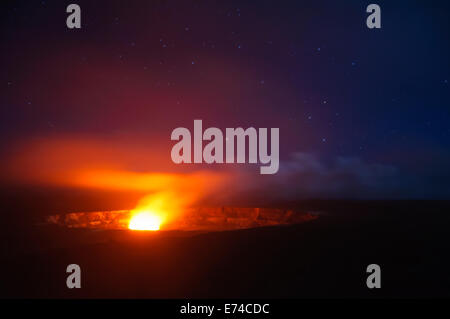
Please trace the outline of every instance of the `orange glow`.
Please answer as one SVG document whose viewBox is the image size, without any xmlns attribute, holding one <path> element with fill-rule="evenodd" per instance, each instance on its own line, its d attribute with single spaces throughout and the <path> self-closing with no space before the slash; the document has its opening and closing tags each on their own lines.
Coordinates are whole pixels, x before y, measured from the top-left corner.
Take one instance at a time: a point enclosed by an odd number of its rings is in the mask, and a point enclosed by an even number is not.
<svg viewBox="0 0 450 319">
<path fill-rule="evenodd" d="M 162 224 L 172 221 L 182 213 L 192 200 L 191 196 L 183 197 L 182 194 L 170 192 L 158 192 L 144 197 L 140 200 L 136 208 L 131 211 L 131 217 L 129 223 L 128 228 L 134 230 L 159 230 Z"/>
<path fill-rule="evenodd" d="M 160 229 L 160 226 L 162 222 L 162 220 L 160 216 L 154 212 L 148 211 L 139 211 L 133 215 L 130 220 L 129 225 L 129 229 L 134 230 L 143 230 L 156 231 Z"/>
<path fill-rule="evenodd" d="M 0 159 L 0 179 L 19 185 L 39 185 L 81 190 L 93 190 L 92 194 L 99 194 L 98 198 L 110 208 L 130 211 L 132 216 L 126 216 L 123 221 L 123 226 L 130 229 L 157 228 L 167 229 L 179 221 L 186 210 L 204 200 L 214 199 L 224 196 L 235 189 L 230 187 L 237 176 L 229 171 L 208 171 L 200 170 L 194 171 L 181 169 L 172 162 L 166 148 L 152 141 L 150 148 L 149 141 L 131 137 L 105 140 L 88 137 L 62 136 L 58 138 L 52 137 L 42 137 L 16 144 L 11 151 L 11 155 Z M 149 212 L 158 217 L 158 221 L 144 216 L 134 219 L 142 212 Z M 140 196 L 144 196 L 131 211 L 134 200 Z M 112 191 L 119 196 L 105 198 L 109 191 Z"/>
<path fill-rule="evenodd" d="M 120 191 L 157 192 L 170 190 L 182 193 L 192 192 L 198 195 L 206 195 L 224 185 L 232 177 L 228 174 L 210 171 L 204 171 L 174 172 L 175 165 L 167 154 L 167 149 L 163 148 L 149 147 L 148 142 L 124 140 L 116 141 L 106 141 L 102 140 L 65 138 L 44 138 L 21 142 L 14 146 L 9 156 L 0 159 L 0 179 L 16 183 L 32 184 Z M 152 170 L 156 166 L 158 171 Z"/>
</svg>

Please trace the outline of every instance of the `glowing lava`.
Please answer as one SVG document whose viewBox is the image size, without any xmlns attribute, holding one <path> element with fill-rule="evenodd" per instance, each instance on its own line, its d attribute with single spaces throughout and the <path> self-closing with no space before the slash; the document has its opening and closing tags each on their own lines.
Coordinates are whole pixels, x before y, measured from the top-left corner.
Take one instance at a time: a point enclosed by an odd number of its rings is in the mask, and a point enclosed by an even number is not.
<svg viewBox="0 0 450 319">
<path fill-rule="evenodd" d="M 162 222 L 162 218 L 155 213 L 151 211 L 140 211 L 133 214 L 129 222 L 128 228 L 132 230 L 142 230 L 155 231 L 159 230 Z"/>
</svg>

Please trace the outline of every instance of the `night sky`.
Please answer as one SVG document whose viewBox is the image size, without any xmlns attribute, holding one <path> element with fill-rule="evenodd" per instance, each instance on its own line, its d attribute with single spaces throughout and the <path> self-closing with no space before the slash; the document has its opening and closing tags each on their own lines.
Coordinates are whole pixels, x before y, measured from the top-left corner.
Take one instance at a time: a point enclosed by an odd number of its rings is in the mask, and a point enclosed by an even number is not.
<svg viewBox="0 0 450 319">
<path fill-rule="evenodd" d="M 0 147 L 3 160 L 20 164 L 24 154 L 14 151 L 17 145 L 41 139 L 81 139 L 129 146 L 132 141 L 143 150 L 140 164 L 127 168 L 139 171 L 163 171 L 182 170 L 172 163 L 170 134 L 174 128 L 182 126 L 193 130 L 193 119 L 202 119 L 205 127 L 280 127 L 281 170 L 274 176 L 261 177 L 255 165 L 240 165 L 238 169 L 246 172 L 248 180 L 261 181 L 259 190 L 272 188 L 292 197 L 385 198 L 450 199 L 450 90 L 449 1 L 373 1 L 382 7 L 382 28 L 378 30 L 366 28 L 366 6 L 372 2 L 359 0 L 337 1 L 333 0 L 295 1 L 75 1 L 3 1 L 1 10 Z M 70 30 L 66 26 L 66 5 L 78 3 L 82 11 L 82 28 Z M 159 160 L 150 159 L 152 150 Z M 50 163 L 58 160 L 47 156 Z M 221 168 L 208 166 L 209 171 Z"/>
</svg>

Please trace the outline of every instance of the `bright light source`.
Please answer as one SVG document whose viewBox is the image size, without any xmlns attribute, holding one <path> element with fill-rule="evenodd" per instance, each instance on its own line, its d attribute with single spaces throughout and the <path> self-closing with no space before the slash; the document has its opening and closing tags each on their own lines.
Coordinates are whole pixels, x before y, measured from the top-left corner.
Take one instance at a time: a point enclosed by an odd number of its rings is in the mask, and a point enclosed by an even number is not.
<svg viewBox="0 0 450 319">
<path fill-rule="evenodd" d="M 162 218 L 155 213 L 150 211 L 140 211 L 133 214 L 129 222 L 129 224 L 128 228 L 132 230 L 143 230 L 156 231 L 160 229 L 160 226 L 162 222 Z"/>
</svg>

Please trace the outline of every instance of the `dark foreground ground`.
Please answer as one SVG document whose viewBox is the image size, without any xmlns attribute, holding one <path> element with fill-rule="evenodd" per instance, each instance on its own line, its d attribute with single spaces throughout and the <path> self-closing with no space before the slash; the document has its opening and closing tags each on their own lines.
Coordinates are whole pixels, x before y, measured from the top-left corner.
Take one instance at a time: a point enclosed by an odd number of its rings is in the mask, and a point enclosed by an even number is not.
<svg viewBox="0 0 450 319">
<path fill-rule="evenodd" d="M 212 298 L 269 297 L 273 298 L 322 297 L 450 297 L 450 264 L 449 249 L 450 203 L 441 201 L 399 201 L 395 202 L 337 201 L 307 201 L 289 204 L 303 209 L 325 212 L 317 220 L 297 225 L 200 234 L 171 232 L 148 233 L 125 231 L 100 231 L 67 229 L 54 226 L 36 226 L 31 223 L 21 222 L 5 212 L 0 242 L 0 262 L 2 273 L 0 279 L 0 297 L 15 298 L 80 298 Z M 382 288 L 375 291 L 366 287 L 366 266 L 373 263 L 380 264 L 382 271 Z M 66 266 L 72 263 L 80 264 L 82 272 L 82 288 L 69 290 L 66 286 Z"/>
</svg>

